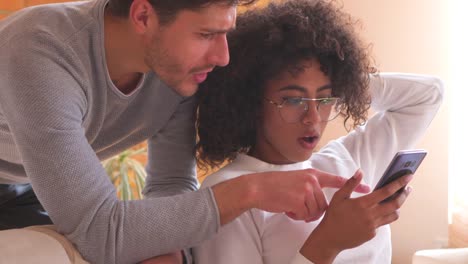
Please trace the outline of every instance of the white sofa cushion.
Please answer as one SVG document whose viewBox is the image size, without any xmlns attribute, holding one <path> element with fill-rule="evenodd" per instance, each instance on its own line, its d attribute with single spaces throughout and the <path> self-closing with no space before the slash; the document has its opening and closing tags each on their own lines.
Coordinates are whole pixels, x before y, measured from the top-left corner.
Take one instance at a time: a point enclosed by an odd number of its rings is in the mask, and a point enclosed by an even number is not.
<svg viewBox="0 0 468 264">
<path fill-rule="evenodd" d="M 25 263 L 50 264 L 66 264 L 70 263 L 75 264 L 84 264 L 88 263 L 81 256 L 71 243 L 62 235 L 56 232 L 52 226 L 34 226 L 23 229 L 15 229 L 0 231 L 0 264 L 21 264 Z"/>
<path fill-rule="evenodd" d="M 468 264 L 468 248 L 452 248 L 448 249 L 436 249 L 420 250 L 416 252 L 413 256 L 412 264 Z"/>
</svg>

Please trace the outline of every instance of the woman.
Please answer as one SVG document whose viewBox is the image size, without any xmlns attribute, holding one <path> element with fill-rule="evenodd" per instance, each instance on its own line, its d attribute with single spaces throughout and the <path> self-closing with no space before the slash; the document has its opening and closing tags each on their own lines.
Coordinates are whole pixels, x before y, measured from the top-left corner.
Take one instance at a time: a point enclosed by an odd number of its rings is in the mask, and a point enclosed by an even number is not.
<svg viewBox="0 0 468 264">
<path fill-rule="evenodd" d="M 215 70 L 199 90 L 199 118 L 198 123 L 199 141 L 197 147 L 199 163 L 202 167 L 219 166 L 227 160 L 231 163 L 204 180 L 202 189 L 228 179 L 254 172 L 296 170 L 310 168 L 352 178 L 341 190 L 326 190 L 330 203 L 325 215 L 321 220 L 311 222 L 295 221 L 292 214 L 275 214 L 253 208 L 220 229 L 217 235 L 194 249 L 196 263 L 204 264 L 221 263 L 391 263 L 390 223 L 398 218 L 398 210 L 410 192 L 410 187 L 387 203 L 380 203 L 410 181 L 411 174 L 381 189 L 365 195 L 350 194 L 361 179 L 372 187 L 376 184 L 392 157 L 398 150 L 411 148 L 423 134 L 440 106 L 442 98 L 441 82 L 434 77 L 402 74 L 372 74 L 367 52 L 354 31 L 351 18 L 328 1 L 292 0 L 281 4 L 270 4 L 267 8 L 248 12 L 238 17 L 237 28 L 229 37 L 231 62 L 227 67 Z M 331 141 L 317 152 L 313 153 L 328 123 L 341 115 L 345 125 L 350 123 L 354 130 L 344 137 Z M 371 104 L 377 112 L 366 122 L 366 114 Z"/>
</svg>

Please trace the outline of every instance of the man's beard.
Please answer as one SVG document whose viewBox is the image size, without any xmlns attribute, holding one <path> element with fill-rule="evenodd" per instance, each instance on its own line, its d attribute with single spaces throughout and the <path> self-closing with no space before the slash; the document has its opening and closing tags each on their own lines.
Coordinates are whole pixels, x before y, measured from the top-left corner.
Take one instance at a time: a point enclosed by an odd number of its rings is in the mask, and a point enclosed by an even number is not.
<svg viewBox="0 0 468 264">
<path fill-rule="evenodd" d="M 178 63 L 176 58 L 170 55 L 170 51 L 162 46 L 161 40 L 157 37 L 153 37 L 145 55 L 145 62 L 148 67 L 153 70 L 164 83 L 169 86 L 173 88 L 178 87 L 183 80 L 183 67 Z M 177 76 L 181 76 L 178 79 Z"/>
</svg>

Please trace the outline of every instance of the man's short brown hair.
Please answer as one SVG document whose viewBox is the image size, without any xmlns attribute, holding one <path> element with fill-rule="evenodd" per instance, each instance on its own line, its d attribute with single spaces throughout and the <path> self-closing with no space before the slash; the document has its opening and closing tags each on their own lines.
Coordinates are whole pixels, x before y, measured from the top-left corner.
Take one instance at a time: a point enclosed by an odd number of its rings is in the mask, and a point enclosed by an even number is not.
<svg viewBox="0 0 468 264">
<path fill-rule="evenodd" d="M 258 0 L 147 0 L 153 7 L 159 17 L 159 22 L 162 24 L 167 24 L 173 21 L 178 12 L 182 10 L 195 10 L 214 4 L 224 4 L 228 6 L 239 6 L 250 5 Z M 131 4 L 133 3 L 133 0 L 110 0 L 108 4 L 108 8 L 113 15 L 121 17 L 128 17 Z"/>
</svg>

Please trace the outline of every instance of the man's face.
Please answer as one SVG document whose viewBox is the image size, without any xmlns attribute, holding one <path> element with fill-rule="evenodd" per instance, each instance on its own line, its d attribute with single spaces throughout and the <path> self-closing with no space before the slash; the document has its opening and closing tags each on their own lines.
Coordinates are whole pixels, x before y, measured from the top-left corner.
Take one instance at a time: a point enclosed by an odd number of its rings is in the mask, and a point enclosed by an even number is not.
<svg viewBox="0 0 468 264">
<path fill-rule="evenodd" d="M 195 11 L 187 10 L 183 10 L 178 13 L 175 20 L 166 25 L 160 25 L 150 39 L 147 44 L 145 56 L 145 63 L 169 86 L 182 96 L 188 96 L 192 95 L 197 91 L 198 85 L 206 79 L 207 75 L 215 66 L 226 66 L 229 61 L 229 54 L 226 33 L 234 28 L 236 20 L 236 6 L 228 6 L 224 4 L 213 4 Z"/>
</svg>

